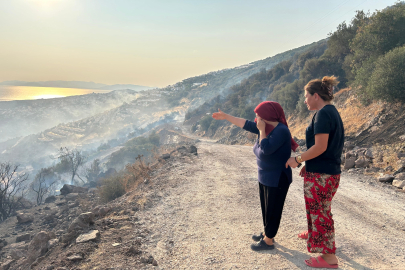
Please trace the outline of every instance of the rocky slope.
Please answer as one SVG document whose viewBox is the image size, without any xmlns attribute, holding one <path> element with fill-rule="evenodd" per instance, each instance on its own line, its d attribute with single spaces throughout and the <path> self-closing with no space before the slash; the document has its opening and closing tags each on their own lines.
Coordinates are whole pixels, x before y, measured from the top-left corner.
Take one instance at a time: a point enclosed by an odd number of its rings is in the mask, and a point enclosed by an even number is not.
<svg viewBox="0 0 405 270">
<path fill-rule="evenodd" d="M 311 255 L 306 250 L 305 241 L 299 240 L 295 235 L 306 227 L 302 182 L 298 176 L 298 170 L 294 170 L 294 179 L 287 198 L 280 229 L 276 237 L 276 248 L 272 251 L 254 252 L 249 249 L 251 234 L 259 232 L 261 224 L 257 187 L 255 159 L 250 147 L 237 145 L 230 146 L 207 141 L 197 142 L 198 156 L 190 146 L 181 147 L 155 165 L 150 177 L 125 195 L 107 204 L 100 204 L 94 190 L 84 190 L 67 187 L 62 191 L 63 195 L 58 196 L 44 205 L 26 210 L 26 220 L 14 218 L 0 225 L 0 232 L 7 242 L 1 250 L 1 261 L 3 269 L 49 269 L 62 270 L 87 269 L 268 269 L 269 265 L 274 269 L 305 269 L 304 259 Z M 387 186 L 367 177 L 344 172 L 332 208 L 336 224 L 337 253 L 340 269 L 401 269 L 405 267 L 403 226 L 405 198 Z"/>
<path fill-rule="evenodd" d="M 104 94 L 96 94 L 96 93 L 85 95 L 61 98 L 17 101 L 4 101 L 0 102 L 0 124 L 2 128 L 0 132 L 1 137 L 0 141 L 3 142 L 9 139 L 25 136 L 43 131 L 59 124 L 79 120 L 105 111 L 119 106 L 124 102 L 128 102 L 142 96 L 145 92 L 138 93 L 132 90 L 120 90 L 111 92 Z"/>
<path fill-rule="evenodd" d="M 341 115 L 344 124 L 346 137 L 344 151 L 342 157 L 342 169 L 361 174 L 366 174 L 374 177 L 380 181 L 397 188 L 402 191 L 405 186 L 405 124 L 405 108 L 400 104 L 393 104 L 381 102 L 375 102 L 366 106 L 361 103 L 352 89 L 342 89 L 336 96 L 334 103 Z M 255 142 L 256 136 L 237 127 L 227 124 L 217 129 L 214 133 L 200 131 L 197 125 L 197 131 L 194 133 L 202 136 L 216 139 L 218 142 L 232 145 L 236 144 L 249 145 Z M 312 119 L 313 113 L 310 113 L 308 117 L 304 118 L 294 116 L 290 116 L 288 120 L 289 127 L 292 134 L 300 146 L 297 151 L 302 152 L 306 150 L 305 143 L 305 129 Z M 193 118 L 185 122 L 188 126 L 193 126 Z"/>
<path fill-rule="evenodd" d="M 80 269 L 94 269 L 93 266 L 98 266 L 98 269 L 106 269 L 117 261 L 131 265 L 130 269 L 136 269 L 148 263 L 153 264 L 155 260 L 141 247 L 149 233 L 147 226 L 136 217 L 136 213 L 151 206 L 151 201 L 156 194 L 147 194 L 156 187 L 147 179 L 151 178 L 155 179 L 161 174 L 169 170 L 173 162 L 189 161 L 195 158 L 197 149 L 192 145 L 184 145 L 168 153 L 151 165 L 152 171 L 150 175 L 133 190 L 122 197 L 110 203 L 104 204 L 100 201 L 99 190 L 95 188 L 88 188 L 65 185 L 60 191 L 60 195 L 48 197 L 43 205 L 20 210 L 17 214 L 0 224 L 0 252 L 1 269 Z M 103 259 L 108 254 L 109 259 Z"/>
</svg>

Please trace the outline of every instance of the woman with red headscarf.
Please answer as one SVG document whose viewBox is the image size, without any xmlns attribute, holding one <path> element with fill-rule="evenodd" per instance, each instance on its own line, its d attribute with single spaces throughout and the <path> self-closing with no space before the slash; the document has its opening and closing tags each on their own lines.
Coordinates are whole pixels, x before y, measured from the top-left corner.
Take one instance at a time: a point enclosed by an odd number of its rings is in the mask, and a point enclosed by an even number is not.
<svg viewBox="0 0 405 270">
<path fill-rule="evenodd" d="M 218 109 L 218 112 L 213 113 L 212 117 L 217 120 L 226 120 L 233 124 L 253 133 L 258 134 L 258 138 L 253 148 L 253 151 L 257 158 L 259 189 L 264 231 L 257 235 L 253 235 L 252 238 L 257 243 L 250 245 L 254 251 L 274 249 L 274 243 L 273 239 L 277 233 L 279 227 L 285 200 L 289 187 L 292 181 L 292 173 L 290 167 L 286 168 L 285 164 L 291 155 L 291 149 L 295 150 L 298 146 L 291 136 L 285 117 L 283 109 L 279 103 L 271 101 L 266 101 L 259 104 L 255 109 L 256 117 L 255 122 L 250 121 L 242 118 L 238 118 L 225 113 Z"/>
</svg>

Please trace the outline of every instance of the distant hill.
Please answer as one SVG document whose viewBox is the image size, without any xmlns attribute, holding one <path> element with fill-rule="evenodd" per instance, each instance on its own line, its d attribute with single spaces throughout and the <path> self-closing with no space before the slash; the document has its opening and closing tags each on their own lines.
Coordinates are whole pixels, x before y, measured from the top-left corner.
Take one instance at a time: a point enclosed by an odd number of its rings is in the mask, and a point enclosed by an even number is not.
<svg viewBox="0 0 405 270">
<path fill-rule="evenodd" d="M 50 87 L 73 88 L 89 89 L 106 90 L 116 90 L 129 89 L 137 91 L 147 90 L 155 87 L 144 86 L 129 84 L 118 84 L 110 85 L 99 83 L 79 81 L 49 81 L 33 82 L 19 81 L 13 80 L 15 81 L 8 81 L 0 82 L 0 85 L 19 86 L 23 86 L 46 87 Z"/>
<path fill-rule="evenodd" d="M 189 107 L 189 110 L 195 109 L 202 105 L 207 101 L 219 96 L 225 97 L 231 93 L 232 93 L 231 89 L 234 85 L 239 84 L 246 79 L 255 74 L 273 69 L 278 64 L 284 61 L 289 61 L 295 59 L 302 53 L 324 46 L 326 49 L 326 39 L 297 48 L 260 60 L 236 67 L 213 71 L 206 74 L 188 78 L 173 85 L 170 85 L 162 89 L 170 93 L 167 97 L 167 101 L 171 106 L 175 106 L 188 103 Z"/>
</svg>

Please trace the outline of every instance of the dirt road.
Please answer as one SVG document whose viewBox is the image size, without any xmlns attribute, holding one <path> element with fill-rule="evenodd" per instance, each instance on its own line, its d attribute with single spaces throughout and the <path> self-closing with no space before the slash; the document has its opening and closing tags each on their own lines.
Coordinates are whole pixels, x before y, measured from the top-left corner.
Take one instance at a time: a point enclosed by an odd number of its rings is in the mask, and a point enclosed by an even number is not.
<svg viewBox="0 0 405 270">
<path fill-rule="evenodd" d="M 251 235 L 262 231 L 262 224 L 258 192 L 256 161 L 250 146 L 222 145 L 207 141 L 203 141 L 197 144 L 199 154 L 196 159 L 188 163 L 177 163 L 172 171 L 160 177 L 159 181 L 164 182 L 166 187 L 160 191 L 158 204 L 140 213 L 139 218 L 143 219 L 151 233 L 148 246 L 149 251 L 159 263 L 158 269 L 310 269 L 303 261 L 311 255 L 307 252 L 305 240 L 298 239 L 296 235 L 306 229 L 306 222 L 302 180 L 298 175 L 298 170 L 293 171 L 294 179 L 287 196 L 280 228 L 276 238 L 275 249 L 271 251 L 255 252 L 250 249 Z M 405 194 L 382 187 L 373 180 L 343 173 L 340 186 L 332 204 L 332 209 L 335 219 L 337 253 L 340 269 L 405 269 Z"/>
</svg>

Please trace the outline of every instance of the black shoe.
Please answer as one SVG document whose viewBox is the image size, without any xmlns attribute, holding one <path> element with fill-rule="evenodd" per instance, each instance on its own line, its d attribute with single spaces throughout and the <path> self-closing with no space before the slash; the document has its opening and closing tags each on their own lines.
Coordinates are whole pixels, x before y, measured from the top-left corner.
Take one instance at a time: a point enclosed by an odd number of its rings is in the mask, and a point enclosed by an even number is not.
<svg viewBox="0 0 405 270">
<path fill-rule="evenodd" d="M 261 241 L 259 240 L 264 239 L 264 237 L 263 233 L 259 233 L 261 234 L 253 235 L 252 238 L 255 242 Z M 275 243 L 275 238 L 273 238 L 273 243 Z"/>
<path fill-rule="evenodd" d="M 251 249 L 255 251 L 267 250 L 271 250 L 274 249 L 274 245 L 267 245 L 264 240 L 261 240 L 256 243 L 251 245 Z"/>
<path fill-rule="evenodd" d="M 261 234 L 253 235 L 252 238 L 255 242 L 257 242 L 263 239 L 264 237 L 263 233 L 259 233 Z"/>
</svg>

